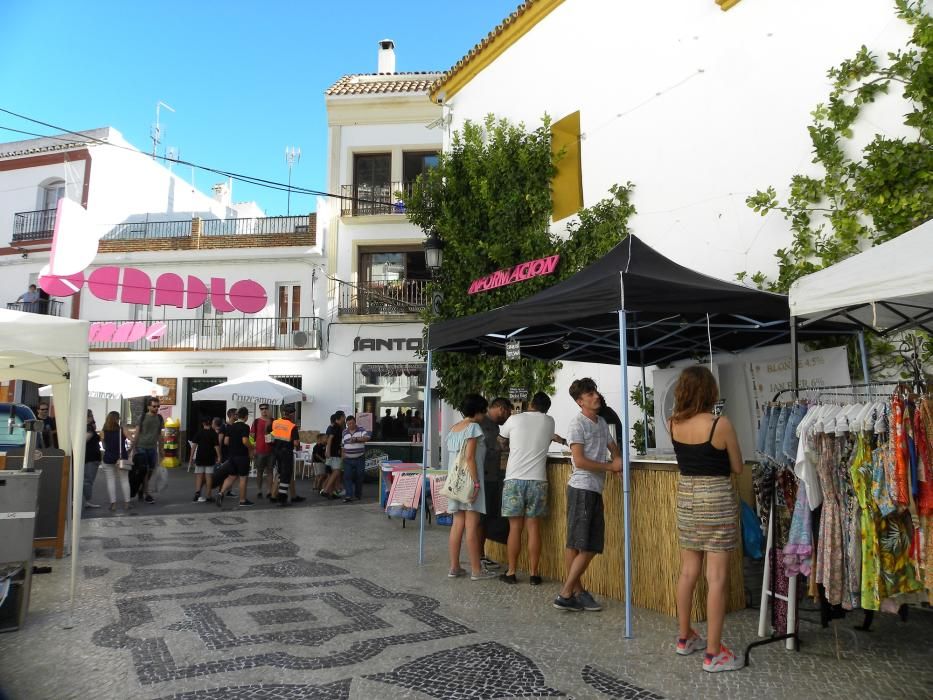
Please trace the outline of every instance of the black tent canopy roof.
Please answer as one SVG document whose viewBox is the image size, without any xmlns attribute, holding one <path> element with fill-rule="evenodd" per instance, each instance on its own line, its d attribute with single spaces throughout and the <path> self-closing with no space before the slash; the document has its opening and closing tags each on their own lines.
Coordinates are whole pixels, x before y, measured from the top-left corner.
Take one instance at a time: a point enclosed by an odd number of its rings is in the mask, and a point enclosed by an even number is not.
<svg viewBox="0 0 933 700">
<path fill-rule="evenodd" d="M 428 333 L 428 349 L 472 353 L 504 354 L 507 340 L 520 340 L 521 357 L 550 360 L 564 359 L 619 364 L 619 311 L 626 310 L 628 317 L 628 364 L 647 365 L 707 356 L 711 346 L 714 353 L 736 351 L 790 341 L 790 322 L 787 296 L 753 289 L 702 274 L 671 261 L 634 236 L 630 236 L 598 260 L 563 281 L 510 305 L 465 317 L 431 324 Z M 854 332 L 851 326 L 824 323 L 809 325 L 798 337 Z"/>
</svg>

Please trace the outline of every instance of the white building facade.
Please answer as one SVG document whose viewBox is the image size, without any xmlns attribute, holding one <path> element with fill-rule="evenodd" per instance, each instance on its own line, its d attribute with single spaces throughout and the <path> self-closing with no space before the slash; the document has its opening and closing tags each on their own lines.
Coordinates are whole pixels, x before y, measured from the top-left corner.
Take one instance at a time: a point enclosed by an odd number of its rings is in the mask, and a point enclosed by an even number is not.
<svg viewBox="0 0 933 700">
<path fill-rule="evenodd" d="M 808 131 L 814 106 L 827 100 L 831 87 L 826 70 L 855 55 L 862 43 L 878 56 L 905 46 L 910 29 L 896 17 L 894 3 L 884 0 L 866 2 L 786 0 L 673 0 L 669 2 L 618 2 L 614 0 L 528 0 L 432 86 L 432 100 L 442 105 L 452 133 L 468 120 L 481 121 L 489 113 L 535 127 L 546 113 L 555 122 L 578 114 L 582 206 L 590 206 L 609 196 L 610 185 L 632 181 L 637 212 L 630 222 L 631 230 L 660 253 L 683 265 L 723 279 L 734 280 L 737 272 L 776 272 L 775 251 L 791 243 L 790 226 L 777 211 L 763 218 L 745 205 L 745 198 L 772 185 L 785 198 L 794 173 L 816 174 Z M 559 394 L 552 409 L 560 427 L 576 409 L 565 392 L 572 378 L 589 374 L 606 385 L 606 399 L 617 409 L 622 401 L 617 369 L 567 362 L 557 378 Z M 859 148 L 877 132 L 893 137 L 903 135 L 904 102 L 892 95 L 864 108 L 865 133 L 856 132 L 850 147 Z M 553 232 L 563 233 L 568 219 L 553 221 Z"/>
<path fill-rule="evenodd" d="M 424 232 L 408 220 L 399 196 L 421 172 L 435 164 L 442 145 L 441 108 L 428 99 L 428 89 L 441 73 L 396 73 L 394 42 L 385 39 L 379 43 L 376 74 L 345 75 L 326 91 L 328 126 L 328 191 L 341 197 L 317 208 L 319 225 L 327 240 L 327 354 L 320 365 L 327 382 L 313 408 L 314 419 L 324 427 L 331 412 L 372 413 L 375 421 L 387 413 L 424 411 L 425 362 L 419 354 L 424 330 L 418 316 L 427 303 L 425 291 L 430 276 L 423 251 Z M 408 435 L 396 434 L 394 439 L 408 439 Z"/>
<path fill-rule="evenodd" d="M 266 218 L 255 203 L 232 204 L 230 183 L 215 185 L 213 197 L 200 192 L 176 174 L 128 144 L 115 130 L 107 128 L 81 134 L 0 145 L 0 246 L 0 290 L 7 307 L 90 320 L 91 369 L 111 365 L 167 385 L 173 390 L 162 402 L 190 434 L 201 415 L 222 416 L 226 404 L 194 404 L 190 396 L 199 389 L 250 373 L 263 372 L 302 388 L 311 400 L 301 406 L 302 415 L 308 415 L 323 349 L 322 291 L 314 296 L 323 264 L 322 247 L 317 240 L 315 214 Z M 97 251 L 92 264 L 79 274 L 74 289 L 54 290 L 50 298 L 26 309 L 16 301 L 49 262 L 60 196 L 80 204 L 106 233 L 99 241 L 93 236 L 83 243 Z M 22 383 L 10 398 L 36 403 L 35 388 Z M 57 236 L 86 235 L 80 228 L 62 228 Z M 105 404 L 91 400 L 100 421 Z"/>
</svg>

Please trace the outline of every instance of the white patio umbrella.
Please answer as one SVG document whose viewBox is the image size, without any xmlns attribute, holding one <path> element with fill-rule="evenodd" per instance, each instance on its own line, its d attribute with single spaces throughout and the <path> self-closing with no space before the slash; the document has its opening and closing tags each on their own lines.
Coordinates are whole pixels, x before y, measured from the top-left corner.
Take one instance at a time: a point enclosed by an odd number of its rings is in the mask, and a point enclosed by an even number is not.
<svg viewBox="0 0 933 700">
<path fill-rule="evenodd" d="M 301 401 L 307 401 L 308 397 L 300 390 L 266 375 L 250 375 L 233 379 L 193 393 L 191 398 L 195 401 L 208 400 L 226 401 L 236 403 L 267 403 L 271 405 L 279 405 Z"/>
<path fill-rule="evenodd" d="M 90 372 L 88 378 L 88 397 L 93 398 L 115 400 L 145 396 L 166 396 L 169 391 L 168 387 L 157 384 L 112 367 L 105 367 Z M 52 385 L 40 387 L 39 396 L 52 396 Z"/>
</svg>

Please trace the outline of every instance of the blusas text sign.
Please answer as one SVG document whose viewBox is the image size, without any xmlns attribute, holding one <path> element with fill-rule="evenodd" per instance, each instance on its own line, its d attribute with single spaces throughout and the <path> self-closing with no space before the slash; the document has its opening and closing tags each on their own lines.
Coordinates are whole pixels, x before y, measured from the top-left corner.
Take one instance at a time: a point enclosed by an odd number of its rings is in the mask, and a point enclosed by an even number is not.
<svg viewBox="0 0 933 700">
<path fill-rule="evenodd" d="M 553 273 L 559 261 L 560 256 L 557 254 L 547 257 L 518 264 L 510 268 L 506 268 L 495 272 L 487 276 L 474 280 L 469 287 L 468 293 L 473 294 L 487 291 L 544 275 L 548 275 Z"/>
</svg>

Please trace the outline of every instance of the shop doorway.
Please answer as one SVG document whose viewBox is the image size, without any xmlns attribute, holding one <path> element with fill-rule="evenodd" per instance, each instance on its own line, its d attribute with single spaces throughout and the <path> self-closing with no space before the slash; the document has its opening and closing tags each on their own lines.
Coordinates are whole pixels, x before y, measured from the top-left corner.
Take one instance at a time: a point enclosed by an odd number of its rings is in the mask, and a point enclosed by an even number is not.
<svg viewBox="0 0 933 700">
<path fill-rule="evenodd" d="M 226 377 L 198 377 L 186 379 L 185 402 L 185 413 L 186 419 L 184 440 L 187 440 L 194 436 L 200 428 L 200 421 L 202 416 L 225 418 L 227 407 L 226 401 L 193 401 L 192 396 L 195 392 L 206 389 L 226 381 Z"/>
</svg>

